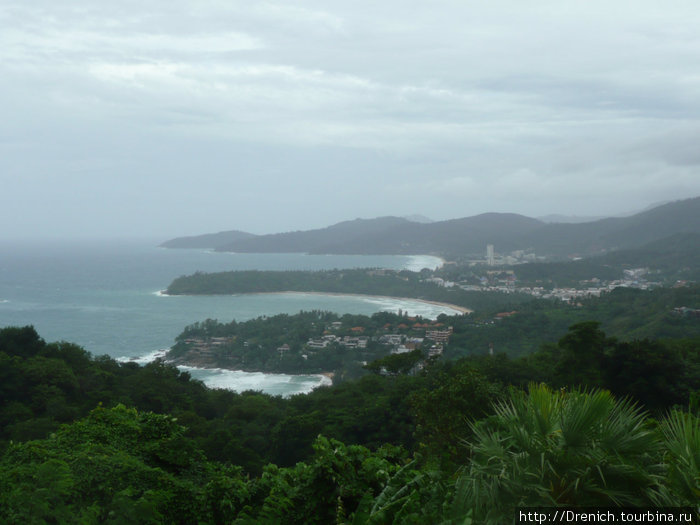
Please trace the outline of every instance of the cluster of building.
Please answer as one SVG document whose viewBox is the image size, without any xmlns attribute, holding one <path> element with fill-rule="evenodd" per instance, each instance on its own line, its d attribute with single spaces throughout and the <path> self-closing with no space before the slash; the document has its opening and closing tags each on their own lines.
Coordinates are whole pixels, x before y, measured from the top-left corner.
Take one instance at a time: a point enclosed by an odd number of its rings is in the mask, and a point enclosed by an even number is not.
<svg viewBox="0 0 700 525">
<path fill-rule="evenodd" d="M 203 357 L 212 356 L 217 348 L 233 343 L 236 339 L 236 337 L 195 337 L 185 339 L 184 343 L 188 345 L 190 349 L 196 352 Z"/>
<path fill-rule="evenodd" d="M 375 341 L 381 345 L 388 347 L 391 354 L 398 354 L 410 352 L 414 350 L 427 347 L 429 356 L 441 355 L 443 351 L 443 345 L 448 343 L 454 327 L 443 328 L 440 323 L 422 323 L 416 322 L 411 326 L 402 323 L 395 328 L 399 329 L 414 333 L 413 334 L 387 333 L 375 337 L 363 336 L 352 336 L 348 335 L 342 336 L 327 333 L 319 337 L 309 339 L 306 343 L 307 348 L 315 350 L 324 349 L 334 344 L 352 349 L 365 349 L 370 341 Z M 277 349 L 282 352 L 289 349 L 288 344 Z M 350 330 L 364 330 L 361 326 Z M 423 331 L 423 337 L 414 335 Z M 341 326 L 336 326 L 332 329 L 339 329 Z"/>
<path fill-rule="evenodd" d="M 231 344 L 237 340 L 235 336 L 231 337 L 194 337 L 188 338 L 183 341 L 188 347 L 187 360 L 191 362 L 195 362 L 197 366 L 213 366 L 216 362 L 220 354 L 218 351 L 221 347 Z"/>
<path fill-rule="evenodd" d="M 473 291 L 488 291 L 506 293 L 512 293 L 516 292 L 529 294 L 535 297 L 547 299 L 558 299 L 567 302 L 577 299 L 595 297 L 599 297 L 601 294 L 609 292 L 617 288 L 634 288 L 646 290 L 660 285 L 658 283 L 645 281 L 641 280 L 621 279 L 608 282 L 599 282 L 595 286 L 591 281 L 579 283 L 583 286 L 579 288 L 569 287 L 557 287 L 550 289 L 542 287 L 522 286 L 518 286 L 514 283 L 510 284 L 488 285 L 484 286 L 472 285 L 457 285 L 463 289 Z"/>
<path fill-rule="evenodd" d="M 318 338 L 312 338 L 307 341 L 306 346 L 313 349 L 322 349 L 327 347 L 332 344 L 337 344 L 349 348 L 357 348 L 361 349 L 366 348 L 370 337 L 364 336 L 344 336 L 344 337 L 328 334 L 329 335 L 324 335 Z"/>
<path fill-rule="evenodd" d="M 457 287 L 467 291 L 483 291 L 507 293 L 517 292 L 530 294 L 536 297 L 561 299 L 568 302 L 579 298 L 595 297 L 619 287 L 634 288 L 646 290 L 661 285 L 657 283 L 646 280 L 650 268 L 634 268 L 624 270 L 622 279 L 605 282 L 595 279 L 580 282 L 578 287 L 559 287 L 552 289 L 546 289 L 542 287 L 518 286 L 515 270 L 488 270 L 480 279 L 480 283 L 476 284 L 458 283 L 436 277 L 425 280 L 447 288 Z M 512 265 L 545 260 L 545 258 L 537 256 L 533 251 L 515 250 L 508 255 L 497 255 L 494 250 L 494 245 L 488 244 L 486 250 L 486 258 L 468 261 L 471 266 L 482 265 L 493 266 Z"/>
<path fill-rule="evenodd" d="M 471 266 L 481 265 L 496 266 L 506 266 L 547 260 L 546 258 L 541 256 L 537 256 L 535 252 L 531 250 L 517 250 L 513 251 L 508 254 L 497 254 L 493 244 L 488 244 L 486 248 L 486 255 L 484 259 L 473 259 L 468 261 Z"/>
<path fill-rule="evenodd" d="M 517 277 L 514 270 L 493 270 L 487 271 L 479 278 L 480 284 L 467 284 L 454 282 L 435 277 L 426 278 L 426 282 L 431 282 L 440 286 L 448 288 L 456 287 L 466 291 L 481 291 L 508 293 L 526 293 L 538 298 L 557 299 L 568 302 L 578 299 L 593 297 L 598 297 L 602 294 L 618 288 L 635 288 L 645 290 L 660 286 L 660 283 L 649 281 L 645 278 L 649 272 L 649 268 L 634 268 L 624 270 L 622 279 L 605 282 L 595 278 L 579 282 L 579 287 L 557 287 L 550 289 L 539 286 L 518 286 Z"/>
<path fill-rule="evenodd" d="M 410 352 L 416 349 L 423 348 L 427 349 L 429 357 L 440 356 L 443 352 L 443 345 L 448 343 L 451 335 L 453 334 L 453 327 L 441 328 L 435 328 L 435 325 L 423 325 L 417 324 L 412 328 L 421 327 L 429 327 L 425 331 L 424 337 L 418 337 L 399 334 L 387 334 L 383 335 L 378 338 L 379 343 L 393 347 L 389 350 L 391 354 L 400 354 Z"/>
<path fill-rule="evenodd" d="M 647 281 L 642 277 L 648 273 L 648 268 L 639 268 L 635 269 L 625 270 L 623 279 L 616 280 L 605 282 L 595 278 L 590 280 L 581 282 L 582 288 L 555 288 L 551 290 L 545 290 L 537 287 L 531 288 L 525 287 L 517 290 L 525 293 L 529 293 L 535 296 L 545 298 L 555 298 L 567 302 L 580 298 L 599 297 L 601 294 L 606 293 L 618 288 L 633 288 L 645 290 L 660 286 L 659 283 Z"/>
<path fill-rule="evenodd" d="M 351 335 L 340 335 L 333 333 L 343 329 L 342 322 L 334 322 L 329 325 L 321 336 L 308 339 L 303 347 L 309 352 L 301 355 L 306 360 L 311 353 L 334 346 L 362 350 L 367 348 L 370 341 L 374 341 L 380 345 L 387 347 L 390 354 L 399 354 L 408 352 L 418 349 L 426 349 L 431 357 L 442 354 L 444 344 L 448 343 L 453 331 L 452 327 L 445 328 L 441 323 L 431 322 L 421 323 L 418 319 L 406 317 L 406 321 L 413 324 L 402 323 L 394 327 L 387 325 L 383 326 L 384 331 L 395 329 L 405 333 L 384 333 L 372 336 L 364 335 L 365 327 L 354 327 L 343 330 Z M 191 337 L 181 341 L 188 346 L 188 358 L 200 361 L 208 361 L 217 359 L 217 350 L 224 346 L 232 344 L 237 340 L 235 336 L 229 337 Z M 280 357 L 290 352 L 292 348 L 287 342 L 276 348 Z M 243 345 L 247 347 L 249 342 L 245 341 Z"/>
<path fill-rule="evenodd" d="M 673 309 L 673 313 L 683 317 L 687 317 L 700 318 L 700 309 L 696 309 L 687 307 L 678 307 Z"/>
</svg>

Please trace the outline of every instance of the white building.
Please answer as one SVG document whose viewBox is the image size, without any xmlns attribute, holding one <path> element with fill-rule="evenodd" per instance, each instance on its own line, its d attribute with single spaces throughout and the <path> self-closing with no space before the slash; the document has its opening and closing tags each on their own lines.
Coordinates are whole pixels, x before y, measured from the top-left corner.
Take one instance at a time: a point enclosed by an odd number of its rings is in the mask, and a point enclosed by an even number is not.
<svg viewBox="0 0 700 525">
<path fill-rule="evenodd" d="M 494 266 L 495 262 L 494 245 L 488 243 L 486 253 L 487 264 L 490 266 Z"/>
</svg>

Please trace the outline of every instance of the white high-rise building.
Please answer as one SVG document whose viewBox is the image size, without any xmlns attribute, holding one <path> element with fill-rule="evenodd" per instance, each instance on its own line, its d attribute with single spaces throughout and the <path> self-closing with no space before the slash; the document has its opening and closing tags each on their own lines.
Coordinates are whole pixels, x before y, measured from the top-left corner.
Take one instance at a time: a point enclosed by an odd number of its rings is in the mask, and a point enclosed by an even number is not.
<svg viewBox="0 0 700 525">
<path fill-rule="evenodd" d="M 487 264 L 490 266 L 494 266 L 495 264 L 494 249 L 494 245 L 488 243 L 486 253 Z"/>
</svg>

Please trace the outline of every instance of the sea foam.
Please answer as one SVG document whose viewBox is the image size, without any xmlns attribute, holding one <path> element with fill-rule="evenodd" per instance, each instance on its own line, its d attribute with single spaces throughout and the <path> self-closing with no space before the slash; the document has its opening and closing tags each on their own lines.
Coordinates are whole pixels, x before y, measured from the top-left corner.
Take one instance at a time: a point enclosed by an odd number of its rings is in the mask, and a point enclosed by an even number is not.
<svg viewBox="0 0 700 525">
<path fill-rule="evenodd" d="M 300 375 L 276 374 L 257 372 L 248 372 L 215 368 L 202 368 L 187 366 L 178 366 L 180 370 L 190 373 L 193 378 L 201 380 L 207 387 L 232 390 L 238 392 L 250 390 L 257 391 L 262 391 L 268 394 L 286 397 L 297 394 L 308 393 L 317 387 L 330 385 L 332 381 L 324 375 Z"/>
<path fill-rule="evenodd" d="M 367 296 L 363 299 L 369 303 L 375 305 L 381 310 L 396 313 L 399 309 L 411 316 L 419 316 L 428 319 L 435 319 L 441 314 L 454 315 L 462 313 L 459 310 L 442 305 L 435 304 L 408 299 L 397 299 L 386 297 L 375 297 Z"/>
<path fill-rule="evenodd" d="M 405 269 L 416 272 L 420 272 L 422 269 L 427 268 L 431 270 L 434 270 L 442 266 L 445 262 L 440 258 L 435 256 L 425 255 L 414 255 L 409 257 L 407 262 L 405 265 Z"/>
<path fill-rule="evenodd" d="M 177 369 L 188 373 L 195 379 L 201 380 L 208 388 L 228 389 L 237 392 L 241 392 L 249 390 L 262 391 L 268 394 L 286 397 L 297 394 L 305 394 L 320 386 L 331 386 L 332 380 L 328 377 L 320 374 L 298 375 L 265 373 L 259 372 L 248 372 L 216 368 L 204 368 L 181 365 Z M 144 365 L 166 356 L 168 349 L 162 349 L 137 357 L 124 356 L 116 358 L 117 361 L 125 363 L 131 362 Z"/>
<path fill-rule="evenodd" d="M 115 358 L 116 361 L 123 362 L 132 362 L 136 363 L 140 365 L 144 365 L 154 361 L 165 357 L 169 349 L 160 349 L 142 356 L 123 356 Z"/>
</svg>

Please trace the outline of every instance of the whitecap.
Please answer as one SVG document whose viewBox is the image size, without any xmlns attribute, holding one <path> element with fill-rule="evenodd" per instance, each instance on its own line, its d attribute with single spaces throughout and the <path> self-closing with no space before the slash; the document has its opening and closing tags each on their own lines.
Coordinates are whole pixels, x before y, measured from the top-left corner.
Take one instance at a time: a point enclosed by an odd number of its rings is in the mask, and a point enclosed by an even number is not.
<svg viewBox="0 0 700 525">
<path fill-rule="evenodd" d="M 407 270 L 418 272 L 425 268 L 432 270 L 435 270 L 439 268 L 444 264 L 444 260 L 439 257 L 427 255 L 414 255 L 408 256 L 408 260 L 404 266 Z"/>
<path fill-rule="evenodd" d="M 369 303 L 378 306 L 381 310 L 395 313 L 400 310 L 410 316 L 419 316 L 428 319 L 436 319 L 440 314 L 453 315 L 457 315 L 462 313 L 460 310 L 444 305 L 435 304 L 407 299 L 397 299 L 385 297 L 373 297 L 367 296 L 363 299 Z"/>
<path fill-rule="evenodd" d="M 143 356 L 123 356 L 115 358 L 116 361 L 123 362 L 132 362 L 136 363 L 140 365 L 144 365 L 154 361 L 158 359 L 162 359 L 166 356 L 169 349 L 164 349 L 156 350 Z"/>
<path fill-rule="evenodd" d="M 332 381 L 327 377 L 319 374 L 304 375 L 277 374 L 257 372 L 246 372 L 238 370 L 232 370 L 217 368 L 204 368 L 180 365 L 178 369 L 190 373 L 193 378 L 201 380 L 207 387 L 232 390 L 238 392 L 250 390 L 263 392 L 272 395 L 279 395 L 286 397 L 297 394 L 308 393 L 317 387 L 331 385 Z"/>
</svg>

